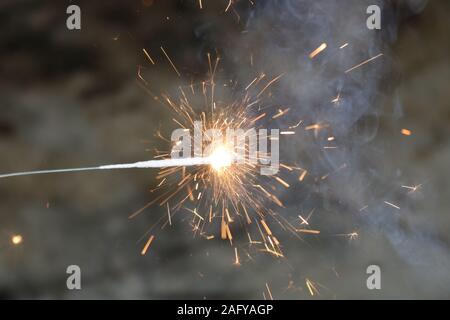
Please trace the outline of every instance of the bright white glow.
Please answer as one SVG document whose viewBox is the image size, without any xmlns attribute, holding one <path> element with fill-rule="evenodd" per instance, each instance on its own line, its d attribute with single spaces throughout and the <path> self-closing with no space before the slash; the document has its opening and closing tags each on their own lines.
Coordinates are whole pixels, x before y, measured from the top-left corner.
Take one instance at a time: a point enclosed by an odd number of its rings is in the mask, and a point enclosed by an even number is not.
<svg viewBox="0 0 450 320">
<path fill-rule="evenodd" d="M 233 158 L 233 157 L 230 151 L 224 146 L 217 146 L 213 151 L 209 157 L 209 162 L 212 167 L 214 169 L 219 171 L 226 167 L 228 167 L 232 164 Z"/>
</svg>

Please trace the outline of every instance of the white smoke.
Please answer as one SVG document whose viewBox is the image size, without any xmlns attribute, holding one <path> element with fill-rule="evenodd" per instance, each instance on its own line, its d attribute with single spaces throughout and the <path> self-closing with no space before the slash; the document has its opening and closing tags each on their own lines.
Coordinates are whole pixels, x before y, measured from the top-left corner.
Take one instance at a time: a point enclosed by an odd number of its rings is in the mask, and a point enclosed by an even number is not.
<svg viewBox="0 0 450 320">
<path fill-rule="evenodd" d="M 323 130 L 313 131 L 298 130 L 295 141 L 284 143 L 284 150 L 281 154 L 282 161 L 296 163 L 307 168 L 315 179 L 309 179 L 309 185 L 294 187 L 285 194 L 285 200 L 291 205 L 310 209 L 358 213 L 359 209 L 366 206 L 369 213 L 358 215 L 354 222 L 367 232 L 376 232 L 385 235 L 400 256 L 412 265 L 432 267 L 438 280 L 450 266 L 449 249 L 431 234 L 413 227 L 409 217 L 413 214 L 406 204 L 401 210 L 401 217 L 382 201 L 387 199 L 398 198 L 395 188 L 395 176 L 387 173 L 383 147 L 378 143 L 374 143 L 380 122 L 381 107 L 387 96 L 395 90 L 399 76 L 395 71 L 395 62 L 390 53 L 390 46 L 396 40 L 398 23 L 407 15 L 419 13 L 426 5 L 426 1 L 419 0 L 403 1 L 364 1 L 360 0 L 338 1 L 275 0 L 258 2 L 248 20 L 244 39 L 236 45 L 234 59 L 237 66 L 247 59 L 248 52 L 253 52 L 254 68 L 259 68 L 270 75 L 286 74 L 274 89 L 271 104 L 290 108 L 290 114 L 278 122 L 280 126 L 290 125 L 302 119 L 305 125 L 319 123 L 327 125 Z M 371 30 L 366 27 L 367 7 L 375 4 L 381 8 L 382 17 L 381 30 Z M 346 74 L 345 70 L 381 53 L 382 57 Z M 322 43 L 326 43 L 328 48 L 311 60 L 307 55 Z M 338 148 L 331 151 L 323 148 L 328 144 L 327 136 L 334 136 Z M 330 102 L 337 96 L 340 100 L 336 103 Z M 327 224 L 327 218 L 322 218 L 322 223 Z M 326 180 L 319 179 L 326 174 Z M 246 70 L 241 70 L 243 78 Z"/>
</svg>

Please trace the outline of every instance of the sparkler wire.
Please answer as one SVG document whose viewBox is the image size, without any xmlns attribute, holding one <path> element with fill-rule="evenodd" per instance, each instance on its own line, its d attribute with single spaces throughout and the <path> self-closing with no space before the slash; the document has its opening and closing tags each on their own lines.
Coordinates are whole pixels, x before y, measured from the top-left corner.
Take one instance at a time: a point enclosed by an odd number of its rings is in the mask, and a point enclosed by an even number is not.
<svg viewBox="0 0 450 320">
<path fill-rule="evenodd" d="M 211 163 L 212 159 L 211 157 L 194 157 L 190 158 L 175 158 L 160 160 L 155 160 L 141 161 L 133 163 L 117 164 L 113 164 L 97 166 L 93 167 L 75 168 L 56 169 L 50 170 L 46 170 L 28 171 L 3 174 L 0 175 L 0 179 L 5 178 L 11 177 L 44 174 L 58 173 L 77 172 L 83 171 L 106 170 L 124 169 L 141 168 L 161 168 L 166 167 L 187 166 L 206 165 Z"/>
</svg>

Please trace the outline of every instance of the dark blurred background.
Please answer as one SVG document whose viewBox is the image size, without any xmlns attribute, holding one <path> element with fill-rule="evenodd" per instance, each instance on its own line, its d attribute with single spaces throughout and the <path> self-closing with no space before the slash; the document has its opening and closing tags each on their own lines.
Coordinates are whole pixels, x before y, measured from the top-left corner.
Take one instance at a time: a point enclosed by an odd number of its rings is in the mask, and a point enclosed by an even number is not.
<svg viewBox="0 0 450 320">
<path fill-rule="evenodd" d="M 262 254 L 238 267 L 233 266 L 234 252 L 226 242 L 193 237 L 189 225 L 181 220 L 160 232 L 145 257 L 140 254 L 149 227 L 165 210 L 154 205 L 134 220 L 127 217 L 156 196 L 148 190 L 155 185 L 155 171 L 138 170 L 33 176 L 0 180 L 0 298 L 152 298 L 262 298 L 268 283 L 275 298 L 450 298 L 449 228 L 450 94 L 448 89 L 450 77 L 449 2 L 445 1 L 383 1 L 388 32 L 367 40 L 376 49 L 364 47 L 351 59 L 355 64 L 377 53 L 377 47 L 385 53 L 383 68 L 358 74 L 368 89 L 376 92 L 349 126 L 356 122 L 360 131 L 345 131 L 345 135 L 359 136 L 355 144 L 364 144 L 364 150 L 352 144 L 346 152 L 362 152 L 377 163 L 376 169 L 360 165 L 353 172 L 377 178 L 377 186 L 336 184 L 351 178 L 320 183 L 310 175 L 303 184 L 281 195 L 288 206 L 282 214 L 292 218 L 316 208 L 309 222 L 322 231 L 320 236 L 305 236 L 303 242 L 288 234 L 280 236 L 288 259 L 278 259 Z M 3 0 L 0 5 L 0 172 L 85 166 L 136 161 L 153 157 L 155 148 L 166 149 L 166 145 L 154 136 L 155 130 L 169 126 L 171 114 L 155 102 L 136 80 L 140 69 L 153 92 L 172 90 L 180 84 L 203 80 L 207 72 L 206 52 L 215 52 L 224 57 L 221 69 L 223 77 L 242 77 L 244 58 L 255 55 L 255 63 L 273 73 L 302 58 L 318 46 L 327 30 L 316 34 L 301 32 L 304 11 L 294 17 L 282 15 L 284 9 L 291 15 L 309 8 L 306 0 L 301 8 L 293 1 L 238 1 L 225 13 L 228 1 L 203 0 L 201 10 L 198 1 L 135 0 L 131 1 L 47 1 Z M 342 8 L 340 12 L 324 12 L 339 24 L 344 24 L 359 12 L 364 24 L 366 3 L 359 6 L 350 1 L 329 2 Z M 82 30 L 70 31 L 66 28 L 66 7 L 71 4 L 79 4 L 82 14 Z M 296 76 L 284 80 L 274 94 L 275 99 L 285 90 L 284 102 L 296 107 Z M 82 291 L 66 289 L 66 267 L 73 264 L 80 265 L 82 272 Z M 366 286 L 366 267 L 371 264 L 381 265 L 382 290 L 368 290 Z M 269 35 L 282 30 L 293 18 L 298 19 L 299 39 L 284 43 L 282 38 Z M 329 67 L 329 60 L 308 61 L 309 70 L 287 68 L 302 74 Z M 161 54 L 160 45 L 166 49 L 182 74 L 179 79 Z M 313 281 L 320 292 L 312 297 L 306 286 L 306 279 Z M 263 60 L 276 44 L 278 60 Z M 153 67 L 141 51 L 145 47 L 157 62 Z M 400 212 L 381 204 L 384 200 L 400 204 Z M 401 185 L 420 185 L 416 193 L 408 193 Z M 12 244 L 12 237 L 19 234 L 23 237 L 20 244 Z M 319 177 L 324 169 L 325 165 L 312 171 Z M 411 129 L 411 136 L 401 134 L 401 128 Z M 356 239 L 339 235 L 358 232 Z M 370 204 L 368 212 L 358 212 L 366 203 Z M 304 47 L 292 53 L 289 48 Z M 296 159 L 296 153 L 285 156 Z M 360 195 L 360 187 L 368 194 Z"/>
</svg>

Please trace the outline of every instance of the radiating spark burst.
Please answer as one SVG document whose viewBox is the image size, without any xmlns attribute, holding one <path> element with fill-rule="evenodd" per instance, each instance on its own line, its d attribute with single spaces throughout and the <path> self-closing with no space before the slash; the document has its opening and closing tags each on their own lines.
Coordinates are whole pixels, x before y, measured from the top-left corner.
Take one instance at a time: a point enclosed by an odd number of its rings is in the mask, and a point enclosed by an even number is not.
<svg viewBox="0 0 450 320">
<path fill-rule="evenodd" d="M 178 88 L 178 92 L 175 96 L 165 93 L 153 97 L 174 113 L 173 122 L 184 130 L 199 129 L 204 137 L 202 150 L 196 150 L 193 137 L 194 158 L 208 157 L 208 165 L 192 167 L 182 166 L 161 169 L 156 177 L 159 181 L 156 188 L 151 190 L 160 192 L 159 196 L 131 216 L 134 217 L 153 204 L 164 206 L 170 219 L 169 224 L 173 223 L 172 217 L 179 211 L 191 214 L 191 225 L 194 235 L 199 235 L 207 239 L 213 239 L 216 232 L 233 246 L 234 230 L 243 228 L 247 230 L 251 244 L 257 251 L 266 252 L 276 257 L 283 257 L 280 243 L 269 226 L 270 222 L 276 222 L 292 233 L 299 233 L 294 226 L 267 205 L 271 202 L 282 209 L 284 206 L 275 193 L 278 188 L 289 188 L 290 184 L 279 175 L 283 173 L 306 174 L 306 170 L 280 163 L 280 172 L 276 175 L 265 177 L 260 174 L 261 163 L 269 159 L 269 155 L 258 151 L 256 160 L 251 158 L 249 140 L 245 138 L 249 130 L 261 128 L 263 119 L 276 119 L 287 114 L 289 109 L 269 111 L 264 106 L 265 93 L 270 93 L 270 87 L 280 80 L 282 74 L 271 78 L 261 74 L 244 87 L 243 92 L 231 92 L 232 99 L 227 103 L 223 92 L 231 89 L 227 83 L 216 83 L 215 76 L 220 58 L 214 60 L 208 54 L 209 74 L 208 80 Z M 216 140 L 209 136 L 210 129 L 219 130 L 224 138 L 228 129 L 233 129 L 243 135 L 235 138 L 244 142 L 244 146 L 230 147 L 225 139 Z M 236 148 L 243 148 L 247 157 L 242 161 L 235 161 Z M 157 151 L 157 158 L 164 159 L 171 156 L 171 150 L 166 151 Z M 235 264 L 241 263 L 235 246 Z M 250 229 L 259 231 L 250 237 Z M 164 218 L 157 223 L 165 226 Z M 200 154 L 206 150 L 210 150 L 208 155 Z M 168 141 L 162 134 L 157 135 Z M 173 61 L 166 55 L 167 61 Z"/>
<path fill-rule="evenodd" d="M 179 211 L 189 212 L 192 219 L 190 224 L 195 234 L 210 240 L 215 238 L 214 233 L 220 230 L 220 238 L 228 241 L 233 245 L 233 230 L 240 226 L 246 228 L 249 244 L 258 250 L 269 253 L 276 257 L 283 257 L 282 246 L 269 225 L 271 221 L 275 221 L 285 229 L 297 235 L 301 233 L 320 234 L 319 230 L 304 228 L 300 229 L 293 226 L 275 211 L 268 207 L 268 201 L 283 209 L 285 207 L 276 194 L 277 187 L 290 188 L 290 184 L 279 176 L 263 177 L 258 174 L 260 165 L 247 160 L 239 164 L 233 162 L 234 154 L 224 143 L 213 146 L 209 155 L 195 155 L 190 159 L 178 159 L 181 163 L 169 159 L 170 151 L 157 153 L 158 160 L 144 161 L 129 164 L 109 165 L 97 167 L 15 173 L 0 176 L 0 178 L 21 175 L 46 173 L 127 168 L 146 168 L 163 166 L 158 175 L 158 184 L 152 191 L 158 190 L 162 194 L 129 217 L 133 218 L 155 203 L 167 207 L 167 216 L 162 217 L 157 224 L 172 225 L 172 217 Z M 265 111 L 264 101 L 265 95 L 270 95 L 270 88 L 282 78 L 284 73 L 271 78 L 262 72 L 246 85 L 237 98 L 226 100 L 216 94 L 216 88 L 237 87 L 236 83 L 226 85 L 214 82 L 219 59 L 213 61 L 208 53 L 208 60 L 210 72 L 208 80 L 188 86 L 180 87 L 177 97 L 173 98 L 167 93 L 156 95 L 148 88 L 149 84 L 144 78 L 139 65 L 138 77 L 143 87 L 157 101 L 170 108 L 176 114 L 172 121 L 186 130 L 192 129 L 196 121 L 201 122 L 201 130 L 206 136 L 209 129 L 217 129 L 224 132 L 228 129 L 241 129 L 258 128 L 259 123 L 268 119 L 276 119 L 286 115 L 290 108 L 278 109 L 274 112 Z M 306 169 L 280 164 L 281 168 L 289 173 L 297 171 L 299 182 L 303 181 L 308 173 Z M 166 50 L 161 45 L 160 49 L 165 59 L 180 79 L 182 75 Z M 329 127 L 327 123 L 318 122 L 305 127 L 305 131 L 312 130 L 316 136 L 320 130 Z M 344 72 L 348 73 L 384 55 L 380 54 L 360 63 Z M 311 59 L 327 48 L 324 43 L 310 54 Z M 151 235 L 140 254 L 145 255 L 155 236 Z M 156 61 L 144 47 L 143 53 L 153 66 Z M 303 120 L 295 119 L 296 123 L 286 129 L 295 129 L 302 124 Z M 285 130 L 280 133 L 287 136 L 295 134 L 294 130 Z M 235 248 L 235 264 L 241 263 L 236 246 Z M 267 159 L 268 155 L 259 153 L 257 161 Z M 321 177 L 325 180 L 330 174 L 345 168 L 345 163 L 337 170 Z M 250 235 L 250 226 L 260 232 L 255 235 Z M 357 237 L 357 232 L 345 235 L 353 239 Z M 332 102 L 337 104 L 340 99 L 340 92 Z M 232 8 L 234 1 L 229 0 L 227 10 Z M 385 203 L 399 209 L 399 207 L 385 201 Z M 326 149 L 338 147 L 325 145 Z M 21 236 L 15 241 L 22 242 Z M 329 141 L 333 141 L 335 137 L 329 137 Z M 248 152 L 248 144 L 243 148 Z M 159 132 L 158 137 L 164 137 Z M 344 44 L 341 49 L 348 45 Z"/>
</svg>

